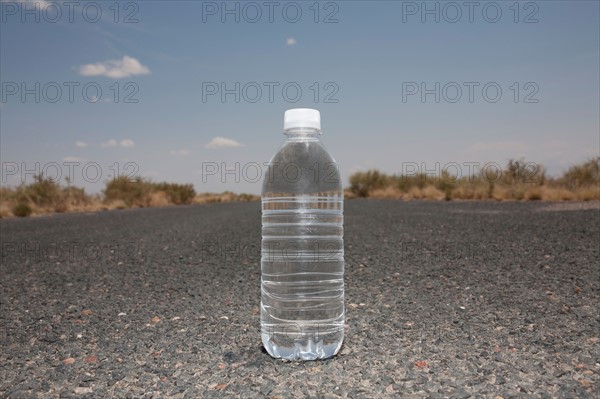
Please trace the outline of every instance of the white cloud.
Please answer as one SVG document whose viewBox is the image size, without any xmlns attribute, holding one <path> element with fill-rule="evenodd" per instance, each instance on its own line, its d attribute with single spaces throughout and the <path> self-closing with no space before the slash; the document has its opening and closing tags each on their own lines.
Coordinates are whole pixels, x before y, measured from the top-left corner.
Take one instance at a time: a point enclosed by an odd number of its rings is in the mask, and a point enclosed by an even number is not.
<svg viewBox="0 0 600 399">
<path fill-rule="evenodd" d="M 108 140 L 108 141 L 101 144 L 102 147 L 115 147 L 119 144 L 118 143 L 116 140 L 112 139 Z"/>
<path fill-rule="evenodd" d="M 191 154 L 191 151 L 186 149 L 180 149 L 178 150 L 172 150 L 168 153 L 171 155 L 183 156 L 187 156 Z"/>
<path fill-rule="evenodd" d="M 88 143 L 80 141 L 77 141 L 75 145 L 79 148 L 83 148 L 88 147 Z"/>
<path fill-rule="evenodd" d="M 296 44 L 297 42 L 295 38 L 291 37 L 289 38 L 288 38 L 286 43 L 287 43 L 288 46 L 292 46 Z"/>
<path fill-rule="evenodd" d="M 131 76 L 151 74 L 149 68 L 143 65 L 135 58 L 127 56 L 123 56 L 123 58 L 119 60 L 110 60 L 93 64 L 88 64 L 84 65 L 79 68 L 79 73 L 84 76 L 104 76 L 117 79 Z"/>
<path fill-rule="evenodd" d="M 214 137 L 209 143 L 205 145 L 205 148 L 211 148 L 209 149 L 219 148 L 236 147 L 240 147 L 244 145 L 232 139 L 225 138 L 219 137 Z"/>
<path fill-rule="evenodd" d="M 120 146 L 125 148 L 134 147 L 135 145 L 134 141 L 130 139 L 125 139 L 120 142 Z"/>
<path fill-rule="evenodd" d="M 102 143 L 101 144 L 102 147 L 115 147 L 119 146 L 124 148 L 128 148 L 136 146 L 135 145 L 134 141 L 130 139 L 124 139 L 119 142 L 117 140 L 111 139 L 107 141 Z"/>
<path fill-rule="evenodd" d="M 85 159 L 73 156 L 66 156 L 68 157 L 64 157 L 62 160 L 66 162 L 83 162 L 87 161 Z"/>
<path fill-rule="evenodd" d="M 15 2 L 21 4 L 29 4 L 32 6 L 28 6 L 28 10 L 45 10 L 50 4 L 51 3 L 47 0 L 15 0 L 17 1 L 11 0 L 1 0 L 1 2 Z"/>
</svg>

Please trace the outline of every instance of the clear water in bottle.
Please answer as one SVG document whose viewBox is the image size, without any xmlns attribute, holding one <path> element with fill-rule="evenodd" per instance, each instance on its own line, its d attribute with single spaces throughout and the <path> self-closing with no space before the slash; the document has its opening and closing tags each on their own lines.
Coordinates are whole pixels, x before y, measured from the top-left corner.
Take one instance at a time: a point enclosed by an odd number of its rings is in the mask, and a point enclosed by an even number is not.
<svg viewBox="0 0 600 399">
<path fill-rule="evenodd" d="M 344 280 L 343 215 L 343 189 L 337 165 L 320 142 L 320 111 L 308 109 L 287 110 L 284 119 L 284 129 L 287 139 L 270 163 L 264 178 L 262 195 L 261 310 L 261 332 L 263 345 L 271 356 L 291 360 L 311 360 L 331 357 L 339 351 L 344 337 Z"/>
</svg>

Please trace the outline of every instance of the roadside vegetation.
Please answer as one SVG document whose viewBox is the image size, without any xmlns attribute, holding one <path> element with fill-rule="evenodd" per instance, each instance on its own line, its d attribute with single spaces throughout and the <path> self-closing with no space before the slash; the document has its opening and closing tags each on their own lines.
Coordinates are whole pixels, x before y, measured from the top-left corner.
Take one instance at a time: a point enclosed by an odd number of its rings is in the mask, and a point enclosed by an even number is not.
<svg viewBox="0 0 600 399">
<path fill-rule="evenodd" d="M 91 212 L 95 211 L 141 207 L 157 207 L 175 205 L 200 204 L 222 202 L 245 201 L 253 201 L 260 200 L 259 196 L 248 194 L 237 194 L 226 192 L 219 194 L 207 193 L 197 194 L 192 184 L 158 183 L 139 177 L 132 179 L 125 177 L 121 177 L 108 181 L 102 193 L 97 195 L 92 195 L 85 193 L 84 189 L 68 185 L 63 186 L 49 178 L 38 175 L 31 184 L 24 184 L 14 188 L 0 187 L 0 217 L 24 217 L 34 215 L 68 212 Z"/>
<path fill-rule="evenodd" d="M 581 201 L 600 200 L 600 156 L 578 165 L 574 165 L 559 177 L 547 177 L 543 167 L 523 160 L 510 160 L 503 169 L 473 171 L 470 176 L 456 176 L 451 173 L 451 168 L 447 168 L 437 175 L 418 173 L 389 175 L 376 170 L 355 173 L 350 176 L 350 185 L 345 191 L 345 198 L 363 198 L 413 200 L 450 200 Z M 236 194 L 232 192 L 216 193 L 197 193 L 191 184 L 156 182 L 139 177 L 133 179 L 121 177 L 107 181 L 102 194 L 90 195 L 83 190 L 68 183 L 64 186 L 39 174 L 32 183 L 12 188 L 0 187 L 0 217 L 22 217 L 51 213 L 74 212 L 84 212 L 141 207 L 156 207 L 176 205 L 219 203 L 243 201 L 258 201 L 261 197 L 251 194 Z"/>
<path fill-rule="evenodd" d="M 510 160 L 502 171 L 497 168 L 473 171 L 469 176 L 457 176 L 450 173 L 453 169 L 449 167 L 438 175 L 419 173 L 389 175 L 376 170 L 356 173 L 350 176 L 350 185 L 345 193 L 347 198 L 401 199 L 406 200 L 420 199 L 441 200 L 500 200 L 587 201 L 600 199 L 600 156 L 578 165 L 572 166 L 561 176 L 556 178 L 548 177 L 543 166 L 522 160 Z"/>
</svg>

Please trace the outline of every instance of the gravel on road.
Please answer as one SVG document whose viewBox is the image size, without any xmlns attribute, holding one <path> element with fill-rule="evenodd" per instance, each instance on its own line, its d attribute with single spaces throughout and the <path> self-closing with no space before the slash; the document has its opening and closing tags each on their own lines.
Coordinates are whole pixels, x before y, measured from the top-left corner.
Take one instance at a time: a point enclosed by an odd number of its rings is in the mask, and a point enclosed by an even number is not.
<svg viewBox="0 0 600 399">
<path fill-rule="evenodd" d="M 345 207 L 346 297 L 346 338 L 340 354 L 329 360 L 298 363 L 272 359 L 262 348 L 259 332 L 260 271 L 260 205 L 256 203 L 215 204 L 0 220 L 1 247 L 0 288 L 0 397 L 15 398 L 131 398 L 265 397 L 272 398 L 499 397 L 600 398 L 600 210 L 593 206 L 563 208 L 540 203 L 500 202 L 418 202 L 349 200 Z"/>
</svg>

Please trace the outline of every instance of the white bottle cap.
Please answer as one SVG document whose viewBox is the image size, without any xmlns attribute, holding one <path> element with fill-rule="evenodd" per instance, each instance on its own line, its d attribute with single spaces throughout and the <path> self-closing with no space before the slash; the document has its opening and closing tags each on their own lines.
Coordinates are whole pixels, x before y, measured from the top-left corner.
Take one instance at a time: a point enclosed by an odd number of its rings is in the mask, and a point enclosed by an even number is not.
<svg viewBox="0 0 600 399">
<path fill-rule="evenodd" d="M 293 128 L 312 128 L 316 129 L 320 131 L 321 129 L 320 117 L 320 113 L 318 110 L 305 108 L 298 108 L 285 111 L 284 118 L 284 131 Z"/>
</svg>

